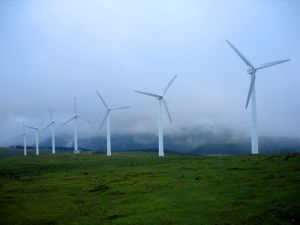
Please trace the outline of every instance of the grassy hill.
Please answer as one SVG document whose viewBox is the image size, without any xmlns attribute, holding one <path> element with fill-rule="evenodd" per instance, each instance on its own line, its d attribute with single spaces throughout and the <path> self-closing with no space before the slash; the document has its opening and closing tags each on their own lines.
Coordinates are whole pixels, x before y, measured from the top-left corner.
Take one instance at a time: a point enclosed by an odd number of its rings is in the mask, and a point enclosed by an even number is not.
<svg viewBox="0 0 300 225">
<path fill-rule="evenodd" d="M 0 224 L 34 224 L 38 225 L 47 224 L 80 224 L 84 225 L 109 224 L 258 224 L 300 224 L 300 154 L 244 156 L 192 156 L 177 154 L 170 154 L 163 158 L 158 158 L 156 154 L 144 152 L 116 153 L 109 159 L 103 154 L 86 153 L 79 155 L 73 155 L 69 153 L 62 153 L 54 155 L 45 154 L 38 157 L 6 156 L 0 158 Z"/>
</svg>

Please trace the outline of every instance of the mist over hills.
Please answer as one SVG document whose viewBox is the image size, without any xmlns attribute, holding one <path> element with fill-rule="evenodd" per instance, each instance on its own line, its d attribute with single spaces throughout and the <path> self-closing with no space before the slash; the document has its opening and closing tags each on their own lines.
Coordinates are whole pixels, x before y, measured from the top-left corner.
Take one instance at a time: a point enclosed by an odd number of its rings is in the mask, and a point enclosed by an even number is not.
<svg viewBox="0 0 300 225">
<path fill-rule="evenodd" d="M 185 129 L 173 134 L 164 134 L 164 141 L 165 149 L 182 153 L 203 154 L 249 154 L 251 151 L 251 139 L 243 134 L 238 134 L 232 131 L 224 129 L 207 129 L 207 127 L 195 127 L 193 128 Z M 157 147 L 158 138 L 157 135 L 144 133 L 145 134 L 116 134 L 111 137 L 113 151 L 138 150 L 143 150 L 156 149 Z M 300 138 L 282 137 L 260 137 L 259 140 L 260 153 L 275 153 L 296 152 L 300 152 Z M 79 140 L 79 147 L 82 149 L 87 149 L 99 151 L 106 151 L 106 137 L 102 136 L 95 137 L 83 138 Z M 71 149 L 72 145 L 73 137 L 72 135 L 64 135 L 56 137 L 56 146 L 61 146 L 66 148 L 64 149 Z M 51 137 L 41 142 L 41 146 L 51 146 Z"/>
</svg>

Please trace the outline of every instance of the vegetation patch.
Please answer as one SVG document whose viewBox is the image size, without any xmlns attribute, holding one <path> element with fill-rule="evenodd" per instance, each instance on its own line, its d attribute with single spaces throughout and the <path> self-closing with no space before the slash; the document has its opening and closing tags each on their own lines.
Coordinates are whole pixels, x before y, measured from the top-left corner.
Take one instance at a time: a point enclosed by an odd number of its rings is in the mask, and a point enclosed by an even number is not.
<svg viewBox="0 0 300 225">
<path fill-rule="evenodd" d="M 81 205 L 86 203 L 86 201 L 82 199 L 77 199 L 73 201 L 74 204 Z"/>
<path fill-rule="evenodd" d="M 105 220 L 114 220 L 125 216 L 123 215 L 118 214 L 114 214 L 105 218 L 107 219 Z"/>
<path fill-rule="evenodd" d="M 103 154 L 84 153 L 75 157 L 71 154 L 41 155 L 37 157 L 28 157 L 18 156 L 0 157 L 0 225 L 71 225 L 97 225 L 101 224 L 114 225 L 132 225 L 136 224 L 155 225 L 173 224 L 178 225 L 186 224 L 193 225 L 203 224 L 208 225 L 222 224 L 239 225 L 269 225 L 278 224 L 287 225 L 300 224 L 300 154 L 270 155 L 213 156 L 209 157 L 173 154 L 169 153 L 164 159 L 158 158 L 155 153 L 129 152 L 115 155 L 109 159 Z"/>
<path fill-rule="evenodd" d="M 90 192 L 104 192 L 108 190 L 110 188 L 106 185 L 104 184 L 100 184 L 93 187 L 93 188 L 88 191 Z"/>
<path fill-rule="evenodd" d="M 110 192 L 107 194 L 114 196 L 118 196 L 123 195 L 126 193 L 119 191 L 113 191 L 115 192 Z"/>
</svg>

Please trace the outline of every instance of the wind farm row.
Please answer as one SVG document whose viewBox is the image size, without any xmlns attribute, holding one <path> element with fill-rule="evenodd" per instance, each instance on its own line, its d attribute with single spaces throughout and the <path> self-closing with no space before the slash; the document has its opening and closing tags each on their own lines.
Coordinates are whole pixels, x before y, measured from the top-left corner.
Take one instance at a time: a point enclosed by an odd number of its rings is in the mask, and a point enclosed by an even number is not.
<svg viewBox="0 0 300 225">
<path fill-rule="evenodd" d="M 247 72 L 250 76 L 250 85 L 247 96 L 245 108 L 247 109 L 251 99 L 251 149 L 252 154 L 259 154 L 258 142 L 257 121 L 256 98 L 255 84 L 256 80 L 256 72 L 259 70 L 276 65 L 290 61 L 290 59 L 279 60 L 263 64 L 258 66 L 254 66 L 232 43 L 227 40 L 226 41 L 233 50 L 248 67 Z M 165 87 L 161 93 L 154 93 L 137 90 L 134 91 L 136 93 L 152 97 L 158 100 L 159 106 L 158 129 L 158 153 L 159 157 L 164 157 L 163 129 L 162 123 L 163 117 L 163 111 L 165 111 L 171 124 L 172 122 L 172 117 L 165 98 L 167 92 L 178 75 L 176 74 Z M 51 127 L 52 135 L 52 152 L 54 155 L 56 151 L 55 138 L 55 128 L 57 123 L 53 115 L 51 108 L 49 108 L 50 120 L 52 121 L 43 128 L 42 127 L 45 121 L 45 119 L 40 122 L 37 126 L 29 126 L 23 123 L 23 133 L 22 135 L 24 139 L 24 156 L 27 156 L 27 130 L 30 129 L 35 131 L 36 145 L 36 155 L 39 155 L 39 133 Z M 98 90 L 95 91 L 103 105 L 104 105 L 106 112 L 102 121 L 98 128 L 101 129 L 106 122 L 107 147 L 106 152 L 107 156 L 111 156 L 112 152 L 111 145 L 110 113 L 113 111 L 130 108 L 130 106 L 112 107 L 103 98 Z M 90 124 L 94 123 L 78 114 L 76 98 L 74 98 L 74 115 L 65 122 L 61 124 L 65 126 L 71 122 L 73 122 L 74 136 L 74 154 L 78 154 L 81 152 L 78 148 L 78 129 L 77 124 L 79 119 Z"/>
</svg>

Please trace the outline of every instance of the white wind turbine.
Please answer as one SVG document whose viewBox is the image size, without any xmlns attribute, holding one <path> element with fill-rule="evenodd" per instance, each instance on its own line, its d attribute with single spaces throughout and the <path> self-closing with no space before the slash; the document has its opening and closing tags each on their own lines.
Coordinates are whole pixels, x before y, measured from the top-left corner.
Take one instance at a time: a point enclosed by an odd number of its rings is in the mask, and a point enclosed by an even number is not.
<svg viewBox="0 0 300 225">
<path fill-rule="evenodd" d="M 27 136 L 24 123 L 23 121 L 23 135 L 22 133 L 24 144 L 23 143 L 24 150 L 24 156 L 27 156 Z"/>
<path fill-rule="evenodd" d="M 109 107 L 104 100 L 98 91 L 96 89 L 97 94 L 102 102 L 106 108 L 106 113 L 102 122 L 100 126 L 100 130 L 105 122 L 106 120 L 107 130 L 107 156 L 111 156 L 111 145 L 110 128 L 110 112 L 114 110 L 125 109 L 131 108 L 129 106 L 117 107 Z"/>
<path fill-rule="evenodd" d="M 159 101 L 159 117 L 158 121 L 159 131 L 159 156 L 162 157 L 164 156 L 164 151 L 163 136 L 162 117 L 162 105 L 164 105 L 164 107 L 167 113 L 169 119 L 172 124 L 172 122 L 171 115 L 168 108 L 167 104 L 164 98 L 165 95 L 167 91 L 177 76 L 177 74 L 176 74 L 167 85 L 163 91 L 162 94 L 155 94 L 147 92 L 141 91 L 134 91 L 137 93 L 146 95 L 157 98 Z"/>
<path fill-rule="evenodd" d="M 62 124 L 65 125 L 71 121 L 74 120 L 74 154 L 78 154 L 81 152 L 78 149 L 78 138 L 77 123 L 77 119 L 79 118 L 89 123 L 91 123 L 90 121 L 86 119 L 81 116 L 78 115 L 77 110 L 76 98 L 74 96 L 74 116 L 68 120 L 64 123 Z"/>
<path fill-rule="evenodd" d="M 50 127 L 51 125 L 52 139 L 52 154 L 55 154 L 56 150 L 55 145 L 55 123 L 56 123 L 53 117 L 52 111 L 50 107 L 49 106 L 49 110 L 51 122 L 41 131 L 44 131 Z"/>
<path fill-rule="evenodd" d="M 27 128 L 35 130 L 36 142 L 36 155 L 39 155 L 39 134 L 41 125 L 43 124 L 46 119 L 43 119 L 38 126 L 35 127 L 29 126 L 24 125 L 24 128 Z"/>
<path fill-rule="evenodd" d="M 248 67 L 247 73 L 250 75 L 251 81 L 249 89 L 245 108 L 247 109 L 250 99 L 251 97 L 251 111 L 252 121 L 251 126 L 252 142 L 252 154 L 257 154 L 259 153 L 258 146 L 258 142 L 257 123 L 256 100 L 255 85 L 256 75 L 256 71 L 261 69 L 279 64 L 290 61 L 290 59 L 279 60 L 277 61 L 266 63 L 256 67 L 252 65 L 249 61 L 241 52 L 237 50 L 233 44 L 232 44 L 227 40 L 226 39 L 227 42 L 230 46 L 242 60 Z"/>
</svg>

